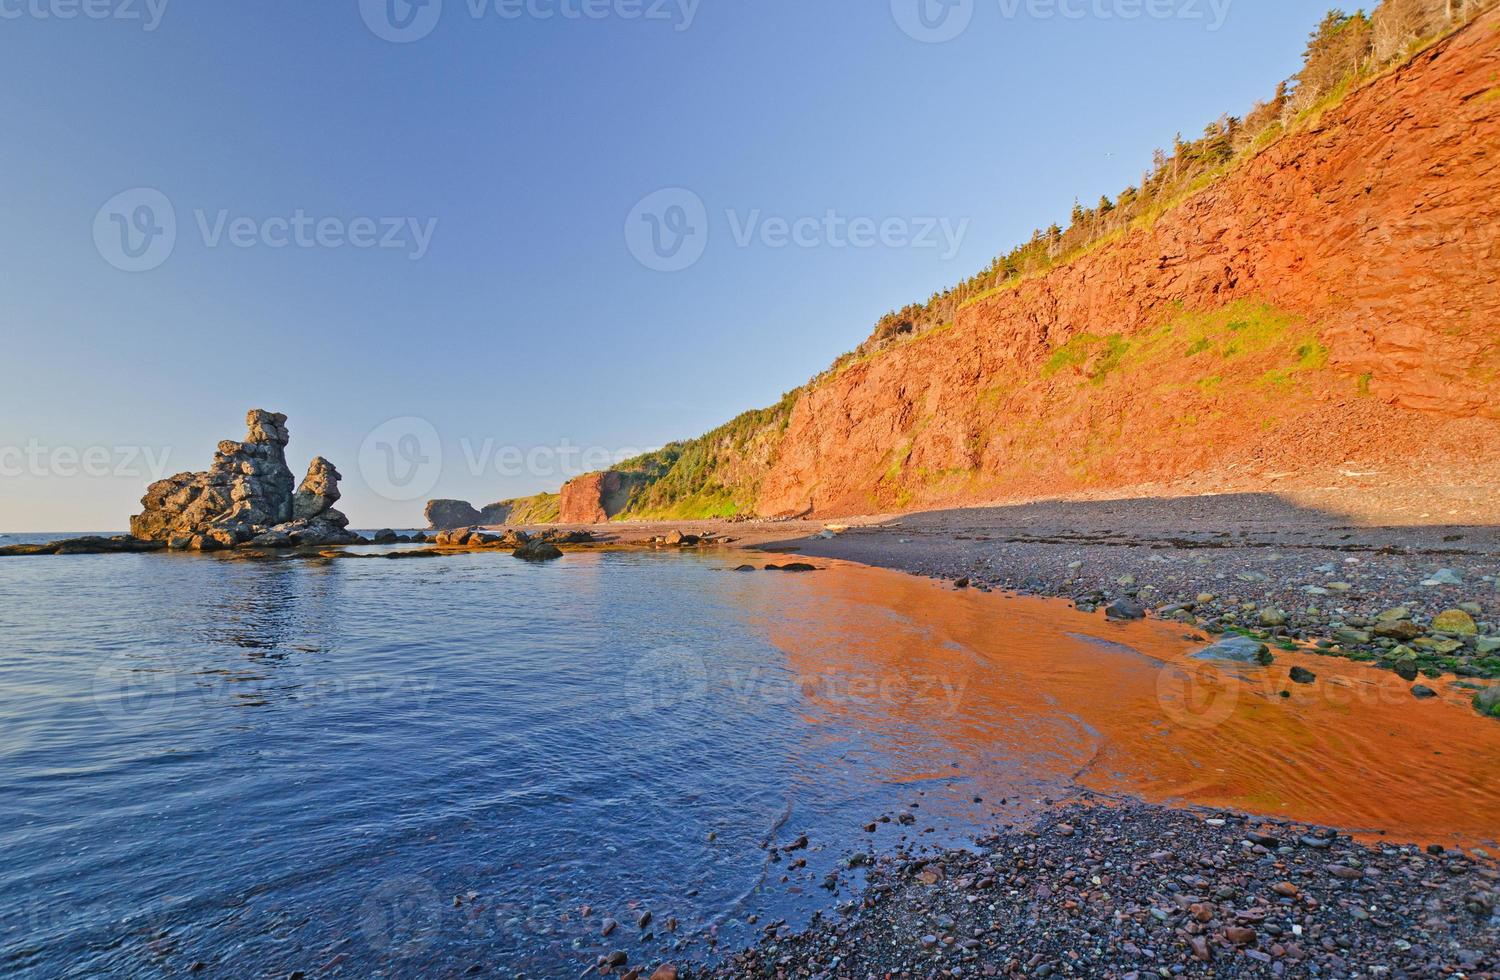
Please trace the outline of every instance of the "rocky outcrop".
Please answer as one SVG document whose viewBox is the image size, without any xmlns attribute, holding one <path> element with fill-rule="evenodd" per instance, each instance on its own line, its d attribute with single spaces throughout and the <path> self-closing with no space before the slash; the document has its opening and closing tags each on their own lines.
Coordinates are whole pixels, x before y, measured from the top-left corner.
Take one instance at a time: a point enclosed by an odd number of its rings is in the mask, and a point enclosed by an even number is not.
<svg viewBox="0 0 1500 980">
<path fill-rule="evenodd" d="M 588 474 L 570 481 L 562 487 L 559 508 L 561 522 L 567 524 L 592 524 L 605 523 L 625 509 L 629 503 L 630 495 L 640 479 L 637 474 L 612 470 Z"/>
<path fill-rule="evenodd" d="M 123 553 L 138 553 L 162 550 L 167 544 L 162 541 L 149 541 L 123 535 L 109 537 L 89 536 L 60 540 L 44 543 L 16 545 L 0 547 L 0 557 L 13 557 L 43 555 L 85 555 Z"/>
<path fill-rule="evenodd" d="M 289 438 L 285 415 L 254 409 L 247 414 L 247 434 L 244 442 L 222 441 L 208 472 L 180 473 L 151 485 L 142 499 L 143 512 L 131 518 L 131 534 L 135 539 L 168 543 L 174 549 L 216 550 L 249 543 L 267 547 L 355 543 L 361 538 L 347 530 L 348 519 L 331 505 L 339 499 L 339 472 L 323 457 L 315 458 L 299 488 L 284 457 Z"/>
<path fill-rule="evenodd" d="M 466 501 L 443 499 L 428 500 L 424 512 L 429 528 L 436 530 L 447 530 L 456 528 L 477 526 L 483 523 L 482 514 Z"/>
</svg>

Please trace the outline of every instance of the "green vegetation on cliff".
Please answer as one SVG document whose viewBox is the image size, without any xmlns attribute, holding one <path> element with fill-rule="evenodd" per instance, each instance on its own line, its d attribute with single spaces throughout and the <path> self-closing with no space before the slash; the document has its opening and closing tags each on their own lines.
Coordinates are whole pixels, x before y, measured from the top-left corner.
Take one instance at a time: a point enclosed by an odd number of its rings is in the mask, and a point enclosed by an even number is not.
<svg viewBox="0 0 1500 980">
<path fill-rule="evenodd" d="M 987 268 L 954 286 L 881 317 L 870 336 L 856 350 L 837 359 L 831 371 L 906 339 L 951 323 L 957 310 L 1080 257 L 1135 228 L 1149 226 L 1168 210 L 1214 182 L 1277 141 L 1280 136 L 1315 123 L 1322 113 L 1364 82 L 1461 26 L 1498 0 L 1383 0 L 1371 13 L 1330 11 L 1309 38 L 1301 71 L 1278 85 L 1272 99 L 1257 103 L 1243 118 L 1226 114 L 1208 125 L 1199 139 L 1185 141 L 1179 133 L 1170 152 L 1160 148 L 1139 183 L 1127 187 L 1112 200 L 1106 195 L 1091 209 L 1075 201 L 1068 224 L 1036 230 L 1028 241 L 995 259 Z"/>
<path fill-rule="evenodd" d="M 649 479 L 636 484 L 627 507 L 615 519 L 697 519 L 730 517 L 743 513 L 753 513 L 760 483 L 775 457 L 800 391 L 786 393 L 775 406 L 747 412 L 699 438 L 675 443 L 619 464 L 616 470 L 646 475 Z"/>
<path fill-rule="evenodd" d="M 555 493 L 540 493 L 533 496 L 500 501 L 486 506 L 481 511 L 484 524 L 540 525 L 560 522 L 560 495 Z"/>
</svg>

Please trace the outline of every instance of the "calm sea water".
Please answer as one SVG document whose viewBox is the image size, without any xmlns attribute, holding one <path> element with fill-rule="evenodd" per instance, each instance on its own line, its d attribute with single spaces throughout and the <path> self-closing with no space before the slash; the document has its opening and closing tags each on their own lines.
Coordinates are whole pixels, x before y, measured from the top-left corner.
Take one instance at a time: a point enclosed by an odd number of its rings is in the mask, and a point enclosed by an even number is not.
<svg viewBox="0 0 1500 980">
<path fill-rule="evenodd" d="M 694 960 L 746 945 L 782 917 L 793 927 L 855 895 L 858 870 L 831 875 L 855 848 L 929 847 L 971 839 L 975 830 L 1027 818 L 1076 785 L 1145 797 L 1223 805 L 1428 841 L 1491 841 L 1500 835 L 1500 727 L 1474 713 L 1459 688 L 1420 704 L 1393 673 L 1282 651 L 1275 667 L 1231 669 L 1190 660 L 1197 643 L 1172 622 L 1111 623 L 1058 602 L 981 595 L 895 573 L 836 564 L 808 574 L 734 572 L 742 555 L 580 552 L 537 566 L 494 552 L 432 558 L 253 561 L 225 555 L 153 554 L 0 559 L 0 974 L 24 976 L 177 975 L 201 963 L 210 976 L 577 975 L 604 951 L 627 950 L 633 963 Z M 1318 684 L 1288 692 L 1287 667 L 1300 662 L 1317 670 Z M 806 834 L 807 849 L 778 851 Z"/>
<path fill-rule="evenodd" d="M 218 975 L 449 975 L 472 969 L 574 976 L 601 952 L 622 947 L 637 963 L 742 946 L 778 916 L 795 922 L 850 895 L 852 872 L 831 892 L 821 884 L 853 843 L 893 841 L 896 822 L 865 838 L 858 825 L 917 803 L 922 822 L 899 831 L 950 841 L 996 813 L 974 771 L 1006 772 L 1008 789 L 1041 787 L 1018 762 L 1032 737 L 962 701 L 963 679 L 920 662 L 853 671 L 861 635 L 925 641 L 906 615 L 831 586 L 833 575 L 734 574 L 742 558 L 597 552 L 532 566 L 498 553 L 416 560 L 256 561 L 168 554 L 3 559 L 0 573 L 0 973 L 25 976 L 157 975 L 205 963 Z M 814 846 L 780 861 L 766 848 L 806 833 Z M 645 940 L 635 920 L 646 909 L 656 917 Z M 622 924 L 608 940 L 599 935 L 604 915 Z"/>
</svg>

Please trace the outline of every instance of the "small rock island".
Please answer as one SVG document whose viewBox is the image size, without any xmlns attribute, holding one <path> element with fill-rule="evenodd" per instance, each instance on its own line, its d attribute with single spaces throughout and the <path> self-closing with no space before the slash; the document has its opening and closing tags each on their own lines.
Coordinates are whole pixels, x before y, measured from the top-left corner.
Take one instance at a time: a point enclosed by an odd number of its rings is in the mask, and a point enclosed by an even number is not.
<svg viewBox="0 0 1500 980">
<path fill-rule="evenodd" d="M 348 528 L 348 518 L 333 506 L 340 498 L 340 475 L 332 463 L 320 456 L 313 459 L 301 484 L 297 486 L 284 454 L 289 438 L 286 415 L 253 408 L 246 417 L 247 435 L 243 442 L 220 441 L 212 466 L 204 473 L 183 472 L 151 484 L 142 500 L 143 512 L 130 518 L 131 535 L 138 540 L 163 541 L 173 550 L 216 550 L 246 544 L 258 547 L 352 544 L 363 540 Z"/>
</svg>

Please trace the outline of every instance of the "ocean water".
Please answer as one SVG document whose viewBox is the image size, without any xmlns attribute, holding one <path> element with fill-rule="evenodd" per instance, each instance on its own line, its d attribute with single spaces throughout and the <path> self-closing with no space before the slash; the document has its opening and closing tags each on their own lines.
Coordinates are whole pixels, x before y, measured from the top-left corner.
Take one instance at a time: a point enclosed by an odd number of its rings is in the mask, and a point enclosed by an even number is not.
<svg viewBox="0 0 1500 980">
<path fill-rule="evenodd" d="M 781 918 L 793 927 L 855 895 L 860 872 L 840 867 L 854 850 L 942 846 L 1032 814 L 1076 785 L 1164 800 L 1222 802 L 1286 816 L 1336 817 L 1417 834 L 1497 831 L 1500 729 L 1454 703 L 1430 703 L 1415 724 L 1409 694 L 1347 664 L 1347 697 L 1281 699 L 1281 674 L 1214 675 L 1207 702 L 1180 667 L 1194 644 L 1172 623 L 1111 624 L 1058 603 L 962 593 L 906 575 L 834 563 L 809 574 L 735 572 L 744 555 L 583 551 L 537 566 L 494 552 L 417 559 L 265 560 L 172 553 L 0 559 L 0 975 L 29 977 L 177 975 L 200 963 L 215 976 L 411 976 L 480 975 L 576 976 L 601 953 L 620 948 L 636 963 L 701 959 L 748 944 Z M 779 851 L 805 834 L 807 849 Z"/>
<path fill-rule="evenodd" d="M 638 962 L 743 945 L 759 933 L 746 916 L 801 918 L 837 899 L 820 885 L 862 823 L 933 794 L 923 819 L 951 838 L 990 814 L 972 804 L 972 753 L 948 741 L 939 727 L 956 714 L 941 677 L 889 671 L 851 679 L 794 662 L 785 637 L 826 618 L 866 629 L 895 614 L 819 590 L 817 576 L 733 573 L 741 558 L 619 553 L 579 554 L 542 566 L 491 553 L 432 559 L 256 562 L 211 556 L 160 554 L 11 559 L 0 562 L 0 830 L 0 973 L 25 976 L 157 974 L 206 964 L 222 975 L 286 975 L 294 970 L 425 977 L 481 969 L 574 976 L 601 952 L 622 947 Z M 807 833 L 815 843 L 786 883 L 768 847 Z M 635 921 L 648 908 L 656 919 L 646 940 Z M 622 923 L 613 937 L 600 937 L 604 915 Z"/>
</svg>

